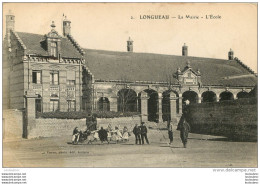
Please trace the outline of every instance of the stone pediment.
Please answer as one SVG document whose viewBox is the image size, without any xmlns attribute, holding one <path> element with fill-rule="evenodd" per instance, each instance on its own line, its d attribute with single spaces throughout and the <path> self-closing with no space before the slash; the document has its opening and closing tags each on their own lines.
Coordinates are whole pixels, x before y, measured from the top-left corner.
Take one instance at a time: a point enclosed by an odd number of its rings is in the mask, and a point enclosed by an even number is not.
<svg viewBox="0 0 260 184">
<path fill-rule="evenodd" d="M 52 30 L 45 36 L 48 38 L 54 38 L 58 39 L 62 38 L 58 33 L 57 31 L 53 29 L 54 30 Z"/>
<path fill-rule="evenodd" d="M 189 68 L 185 69 L 182 73 L 184 75 L 190 75 L 197 76 L 201 74 L 199 73 L 198 73 L 193 70 L 191 69 L 193 68 Z"/>
<path fill-rule="evenodd" d="M 192 69 L 192 67 L 191 67 L 189 62 L 188 62 L 186 67 L 185 67 L 183 71 L 182 72 L 179 68 L 176 76 L 179 82 L 184 85 L 201 85 L 201 75 L 199 69 L 197 72 Z"/>
<path fill-rule="evenodd" d="M 46 38 L 57 39 L 61 39 L 62 38 L 55 29 L 56 25 L 55 27 L 54 21 L 52 21 L 51 28 L 52 28 L 50 32 L 46 35 L 45 36 Z"/>
</svg>

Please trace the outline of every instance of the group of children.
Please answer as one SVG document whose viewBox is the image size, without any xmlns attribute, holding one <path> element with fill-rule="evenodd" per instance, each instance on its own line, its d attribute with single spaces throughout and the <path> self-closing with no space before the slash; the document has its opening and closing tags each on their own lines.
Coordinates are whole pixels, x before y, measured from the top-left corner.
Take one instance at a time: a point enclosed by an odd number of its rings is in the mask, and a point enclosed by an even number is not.
<svg viewBox="0 0 260 184">
<path fill-rule="evenodd" d="M 114 130 L 111 125 L 110 123 L 107 128 L 108 129 L 104 129 L 102 126 L 100 130 L 97 130 L 94 134 L 94 138 L 97 139 L 95 140 L 100 139 L 101 143 L 103 143 L 105 141 L 109 143 L 111 141 L 118 143 L 120 141 L 126 142 L 129 141 L 130 132 L 129 132 L 127 127 L 125 125 L 122 131 L 121 131 L 116 125 Z"/>
<path fill-rule="evenodd" d="M 112 141 L 117 143 L 121 141 L 121 142 L 125 142 L 129 141 L 130 132 L 128 130 L 127 126 L 124 126 L 123 130 L 121 130 L 116 125 L 114 130 L 111 125 L 110 123 L 106 129 L 105 130 L 102 126 L 99 130 L 97 130 L 96 126 L 94 130 L 88 127 L 86 131 L 82 132 L 77 127 L 73 130 L 72 143 L 73 144 L 77 144 L 78 142 L 82 142 L 86 140 L 90 143 L 94 141 L 100 140 L 103 145 L 103 142 L 107 142 L 108 144 Z M 147 144 L 149 144 L 149 141 L 147 135 L 147 127 L 146 127 L 144 122 L 143 121 L 139 127 L 137 123 L 132 131 L 135 136 L 135 144 L 140 144 L 138 145 L 144 144 L 144 138 Z M 184 147 L 185 149 L 187 145 L 188 134 L 190 131 L 190 127 L 185 117 L 187 113 L 183 113 L 183 114 L 178 124 L 177 130 L 181 131 L 180 132 L 180 136 Z M 170 142 L 171 145 L 173 142 L 173 126 L 169 120 L 167 124 L 167 125 Z"/>
<path fill-rule="evenodd" d="M 127 127 L 125 125 L 122 131 L 121 131 L 116 125 L 114 130 L 111 125 L 110 123 L 106 129 L 105 130 L 102 126 L 99 130 L 89 130 L 87 127 L 86 131 L 83 132 L 78 129 L 78 127 L 77 127 L 73 130 L 72 143 L 72 144 L 76 144 L 79 142 L 88 141 L 86 142 L 91 143 L 95 141 L 100 140 L 102 144 L 105 142 L 109 143 L 112 141 L 117 143 L 121 141 L 124 142 L 130 141 L 129 140 L 130 132 L 129 132 Z"/>
</svg>

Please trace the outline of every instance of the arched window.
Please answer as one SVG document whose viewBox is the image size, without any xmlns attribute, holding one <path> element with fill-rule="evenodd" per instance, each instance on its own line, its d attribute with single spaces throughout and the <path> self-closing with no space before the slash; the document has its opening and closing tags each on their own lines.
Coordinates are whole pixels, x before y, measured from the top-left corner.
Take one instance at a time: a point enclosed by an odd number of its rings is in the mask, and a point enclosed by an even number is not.
<svg viewBox="0 0 260 184">
<path fill-rule="evenodd" d="M 202 93 L 202 100 L 203 104 L 205 102 L 216 102 L 216 94 L 214 92 L 210 91 L 205 91 L 207 92 Z"/>
<path fill-rule="evenodd" d="M 98 110 L 101 111 L 110 111 L 110 103 L 108 99 L 109 98 L 103 97 L 101 97 L 98 102 Z"/>
<path fill-rule="evenodd" d="M 220 97 L 219 101 L 233 100 L 234 100 L 234 97 L 232 93 L 228 91 L 224 91 L 226 92 L 222 92 L 220 95 Z"/>
<path fill-rule="evenodd" d="M 137 112 L 137 95 L 135 91 L 131 89 L 121 89 L 118 93 L 118 111 L 121 112 Z"/>
<path fill-rule="evenodd" d="M 238 99 L 244 98 L 248 98 L 249 94 L 246 92 L 242 91 L 238 93 L 237 96 Z"/>
<path fill-rule="evenodd" d="M 185 92 L 184 92 L 182 96 L 183 97 L 182 101 L 184 105 L 186 100 L 187 101 L 188 99 L 189 103 L 197 103 L 198 101 L 198 94 L 196 92 L 192 91 L 187 91 Z"/>
</svg>

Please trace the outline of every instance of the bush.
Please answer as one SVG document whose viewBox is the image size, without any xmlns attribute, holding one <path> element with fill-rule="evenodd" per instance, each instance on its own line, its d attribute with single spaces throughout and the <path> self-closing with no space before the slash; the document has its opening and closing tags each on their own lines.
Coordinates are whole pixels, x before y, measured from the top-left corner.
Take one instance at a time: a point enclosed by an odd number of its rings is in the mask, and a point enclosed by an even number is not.
<svg viewBox="0 0 260 184">
<path fill-rule="evenodd" d="M 216 102 L 212 103 L 192 104 L 186 107 L 188 112 L 187 119 L 191 127 L 191 131 L 194 133 L 205 134 L 217 135 L 224 136 L 230 139 L 240 141 L 257 141 L 258 138 L 257 135 L 258 116 L 257 111 L 257 98 L 248 98 L 246 99 L 241 99 L 230 101 Z"/>
<path fill-rule="evenodd" d="M 39 111 L 36 115 L 37 118 L 48 118 L 65 119 L 82 119 L 86 118 L 90 116 L 90 113 L 88 112 L 82 111 L 79 111 L 75 112 L 49 112 L 39 113 Z M 99 118 L 114 118 L 125 117 L 129 117 L 139 115 L 139 112 L 129 112 L 121 113 L 123 112 L 105 111 L 93 111 L 92 114 L 94 117 Z"/>
</svg>

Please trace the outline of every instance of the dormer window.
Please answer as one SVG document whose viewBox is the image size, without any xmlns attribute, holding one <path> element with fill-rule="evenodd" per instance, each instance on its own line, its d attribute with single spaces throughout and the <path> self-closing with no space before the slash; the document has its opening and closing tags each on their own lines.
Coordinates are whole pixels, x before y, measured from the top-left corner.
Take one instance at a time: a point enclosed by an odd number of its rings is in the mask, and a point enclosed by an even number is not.
<svg viewBox="0 0 260 184">
<path fill-rule="evenodd" d="M 41 44 L 47 51 L 49 56 L 53 57 L 53 59 L 57 59 L 61 50 L 61 37 L 55 29 L 56 26 L 55 26 L 54 22 L 52 22 L 51 27 L 52 28 L 50 32 L 44 36 L 44 38 Z"/>
<path fill-rule="evenodd" d="M 199 72 L 195 72 L 190 65 L 189 61 L 183 71 L 180 70 L 180 68 L 178 68 L 176 73 L 176 77 L 181 84 L 190 85 L 201 85 L 201 74 L 199 70 L 197 71 Z"/>
<path fill-rule="evenodd" d="M 51 56 L 57 57 L 58 55 L 57 42 L 51 42 Z"/>
</svg>

